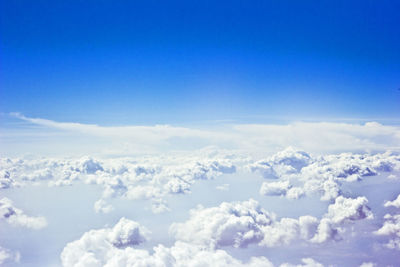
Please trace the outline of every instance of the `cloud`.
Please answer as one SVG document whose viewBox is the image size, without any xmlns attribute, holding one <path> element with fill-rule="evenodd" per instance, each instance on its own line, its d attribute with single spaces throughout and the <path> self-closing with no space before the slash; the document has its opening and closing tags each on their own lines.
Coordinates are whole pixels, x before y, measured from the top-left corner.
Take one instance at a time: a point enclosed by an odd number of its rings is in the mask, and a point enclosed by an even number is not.
<svg viewBox="0 0 400 267">
<path fill-rule="evenodd" d="M 64 134 L 52 138 L 61 138 L 54 145 L 60 147 L 60 154 L 65 154 L 65 150 L 85 153 L 89 151 L 104 154 L 126 154 L 139 153 L 145 150 L 154 152 L 167 151 L 179 149 L 189 150 L 213 145 L 225 148 L 246 151 L 259 155 L 276 152 L 290 146 L 295 146 L 299 149 L 316 153 L 334 153 L 346 151 L 381 151 L 389 149 L 399 150 L 400 136 L 400 128 L 396 126 L 388 126 L 373 122 L 362 124 L 336 123 L 330 122 L 297 122 L 284 125 L 258 124 L 227 124 L 216 127 L 179 127 L 167 125 L 143 126 L 101 126 L 97 125 L 67 122 L 60 122 L 39 118 L 31 118 L 18 113 L 11 113 L 13 117 L 24 121 L 28 125 L 38 125 L 42 127 L 33 131 L 28 128 L 17 130 L 18 136 L 13 129 L 4 129 L 1 135 L 9 140 L 5 145 L 9 154 L 15 154 L 19 148 L 23 153 L 40 151 L 46 153 L 45 148 L 37 145 L 38 140 L 34 138 L 35 134 L 48 135 L 48 129 L 56 129 Z M 25 144 L 24 148 L 17 145 L 23 140 Z M 80 137 L 86 137 L 87 142 L 82 143 Z M 94 142 L 93 138 L 101 138 L 102 141 Z M 68 135 L 73 138 L 64 139 Z M 68 146 L 63 146 L 66 141 Z M 299 161 L 294 165 L 302 163 Z"/>
<path fill-rule="evenodd" d="M 305 195 L 304 189 L 300 187 L 293 187 L 290 183 L 289 181 L 279 181 L 275 182 L 264 182 L 261 187 L 259 191 L 261 195 L 270 196 L 284 196 L 288 198 L 289 199 L 297 199 Z"/>
<path fill-rule="evenodd" d="M 328 206 L 328 211 L 323 217 L 320 222 L 318 226 L 317 232 L 310 242 L 320 243 L 325 242 L 331 240 L 336 240 L 340 239 L 340 233 L 344 231 L 343 227 L 347 224 L 352 223 L 359 220 L 368 219 L 370 220 L 373 219 L 373 214 L 370 209 L 367 205 L 368 201 L 365 197 L 347 198 L 340 196 L 335 199 L 335 203 Z"/>
<path fill-rule="evenodd" d="M 13 206 L 13 202 L 8 198 L 4 197 L 5 198 L 0 199 L 0 218 L 8 223 L 13 226 L 26 227 L 26 228 L 39 229 L 43 228 L 47 226 L 47 220 L 43 217 L 32 217 L 27 215 L 21 210 Z"/>
<path fill-rule="evenodd" d="M 396 172 L 400 170 L 400 155 L 388 152 L 375 154 L 364 154 L 344 153 L 336 155 L 313 156 L 301 151 L 297 151 L 292 148 L 288 148 L 268 158 L 251 163 L 245 167 L 252 172 L 260 173 L 265 178 L 279 179 L 279 181 L 273 182 L 264 182 L 260 189 L 260 194 L 272 196 L 284 196 L 291 199 L 299 198 L 305 195 L 311 195 L 318 192 L 321 196 L 321 200 L 328 201 L 336 199 L 341 193 L 341 187 L 343 183 L 348 183 L 360 181 L 369 176 L 375 176 L 383 172 Z M 296 186 L 291 185 L 296 183 Z"/>
<path fill-rule="evenodd" d="M 0 246 L 0 265 L 13 262 L 15 263 L 19 263 L 20 261 L 20 253 L 18 252 L 14 252 L 10 250 Z"/>
<path fill-rule="evenodd" d="M 303 258 L 302 260 L 302 264 L 292 265 L 294 264 L 285 263 L 280 265 L 280 267 L 322 267 L 324 266 L 320 263 L 311 258 Z"/>
<path fill-rule="evenodd" d="M 195 245 L 182 242 L 177 242 L 171 247 L 167 247 L 160 245 L 153 248 L 154 253 L 150 254 L 147 250 L 134 248 L 147 239 L 148 231 L 145 227 L 141 226 L 135 222 L 123 218 L 112 228 L 107 228 L 96 230 L 92 230 L 83 234 L 81 238 L 70 243 L 65 246 L 61 254 L 62 265 L 67 267 L 72 266 L 151 266 L 175 266 L 179 267 L 194 266 L 230 266 L 273 267 L 272 263 L 264 257 L 253 257 L 246 264 L 232 257 L 226 252 L 222 250 L 214 250 Z"/>
<path fill-rule="evenodd" d="M 310 155 L 302 151 L 296 150 L 292 147 L 289 147 L 279 152 L 264 160 L 261 160 L 247 166 L 252 171 L 261 173 L 264 178 L 278 178 L 283 175 L 288 174 L 295 173 L 299 171 L 304 167 L 308 165 L 312 162 Z"/>
<path fill-rule="evenodd" d="M 146 241 L 150 233 L 148 229 L 138 224 L 137 222 L 129 220 L 125 218 L 121 218 L 117 224 L 112 228 L 107 228 L 86 232 L 80 239 L 67 244 L 63 250 L 61 256 L 63 266 L 102 266 L 101 263 L 105 261 L 113 251 L 117 251 L 125 248 L 138 245 Z"/>
<path fill-rule="evenodd" d="M 212 247 L 233 246 L 238 247 L 244 247 L 252 243 L 259 243 L 263 238 L 262 227 L 271 224 L 274 219 L 272 214 L 270 214 L 261 208 L 256 200 L 251 200 L 243 202 L 223 203 L 219 207 L 205 208 L 200 206 L 196 209 L 190 211 L 190 219 L 184 223 L 175 223 L 171 225 L 170 232 L 176 239 L 196 244 L 205 245 Z"/>
<path fill-rule="evenodd" d="M 76 158 L 59 159 L 55 158 L 23 159 L 19 158 L 13 159 L 3 158 L 4 165 L 0 165 L 0 175 L 3 174 L 4 180 L 0 179 L 6 187 L 22 186 L 39 183 L 46 183 L 50 186 L 70 186 L 79 182 L 100 185 L 103 189 L 102 198 L 94 204 L 95 211 L 106 213 L 111 211 L 112 207 L 106 204 L 108 198 L 125 198 L 133 200 L 145 199 L 150 201 L 153 212 L 158 213 L 170 210 L 164 198 L 168 195 L 190 193 L 193 185 L 201 180 L 212 180 L 224 174 L 231 174 L 236 172 L 236 159 L 229 154 L 201 150 L 195 152 L 180 154 L 173 154 L 141 157 L 107 158 L 99 159 L 87 156 Z"/>
<path fill-rule="evenodd" d="M 365 219 L 372 219 L 373 215 L 370 209 L 367 205 L 368 201 L 366 197 L 348 198 L 342 197 L 344 196 L 340 196 L 336 199 L 334 204 L 329 205 L 328 212 L 325 216 L 326 218 L 330 219 L 333 223 L 338 224 L 342 224 L 343 222 L 360 220 Z"/>
<path fill-rule="evenodd" d="M 375 230 L 374 234 L 382 236 L 386 236 L 390 237 L 390 241 L 385 246 L 391 249 L 395 249 L 400 250 L 400 214 L 392 215 L 387 213 L 384 217 L 384 223 L 382 227 L 376 231 Z"/>
<path fill-rule="evenodd" d="M 286 193 L 291 187 L 289 181 L 279 181 L 277 182 L 268 182 L 270 183 L 264 182 L 262 185 L 260 189 L 260 194 L 265 195 L 279 196 L 286 195 Z"/>
<path fill-rule="evenodd" d="M 10 173 L 8 171 L 2 170 L 0 172 L 0 189 L 7 189 L 15 186 L 16 184 L 14 180 L 12 178 L 11 180 Z"/>
<path fill-rule="evenodd" d="M 106 203 L 108 202 L 104 201 L 106 200 L 100 199 L 94 203 L 94 208 L 96 213 L 109 213 L 114 209 L 112 205 Z"/>
<path fill-rule="evenodd" d="M 368 219 L 372 219 L 374 216 L 367 205 L 368 201 L 365 197 L 360 197 L 353 199 L 339 196 L 334 203 L 328 206 L 328 211 L 320 220 L 310 215 L 301 216 L 297 219 L 291 218 L 284 218 L 277 219 L 276 215 L 261 208 L 258 202 L 252 199 L 241 202 L 224 202 L 216 207 L 205 208 L 200 206 L 195 209 L 190 211 L 190 217 L 185 223 L 173 223 L 170 228 L 170 233 L 178 240 L 206 246 L 213 248 L 220 248 L 226 246 L 241 247 L 245 247 L 250 244 L 257 244 L 261 246 L 273 247 L 285 245 L 289 245 L 293 240 L 301 240 L 316 243 L 320 243 L 335 240 L 340 240 L 340 234 L 345 231 L 345 226 L 359 220 Z"/>
<path fill-rule="evenodd" d="M 387 201 L 384 205 L 384 207 L 388 207 L 392 206 L 398 208 L 400 208 L 400 193 L 395 200 L 391 201 Z"/>
<path fill-rule="evenodd" d="M 171 247 L 167 247 L 160 245 L 153 248 L 153 254 L 146 250 L 129 247 L 122 249 L 112 248 L 106 251 L 101 255 L 95 244 L 91 244 L 92 250 L 79 254 L 80 258 L 68 258 L 76 256 L 69 252 L 69 247 L 65 247 L 61 257 L 63 266 L 67 267 L 72 266 L 104 266 L 108 267 L 117 266 L 137 267 L 141 266 L 156 267 L 169 267 L 205 266 L 234 267 L 273 267 L 273 265 L 266 257 L 253 257 L 247 262 L 243 262 L 233 257 L 223 250 L 211 250 L 198 246 L 182 242 L 177 242 Z"/>
</svg>

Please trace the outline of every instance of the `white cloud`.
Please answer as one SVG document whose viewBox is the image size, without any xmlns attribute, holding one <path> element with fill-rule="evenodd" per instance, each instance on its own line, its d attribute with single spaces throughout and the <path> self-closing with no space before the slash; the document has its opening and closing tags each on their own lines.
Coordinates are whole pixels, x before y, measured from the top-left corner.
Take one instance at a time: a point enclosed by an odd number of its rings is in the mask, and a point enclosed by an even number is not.
<svg viewBox="0 0 400 267">
<path fill-rule="evenodd" d="M 297 239 L 300 240 L 308 240 L 314 235 L 318 225 L 318 219 L 312 216 L 302 216 L 298 219 L 288 218 L 282 218 L 268 225 L 262 227 L 262 232 L 264 236 L 259 245 L 263 246 L 272 247 L 284 245 L 289 245 L 293 241 Z"/>
<path fill-rule="evenodd" d="M 311 258 L 303 258 L 302 260 L 302 264 L 298 264 L 296 265 L 288 263 L 281 264 L 280 267 L 323 267 L 323 264 L 320 263 Z"/>
<path fill-rule="evenodd" d="M 175 266 L 179 267 L 194 266 L 226 266 L 273 267 L 272 263 L 264 257 L 253 257 L 246 264 L 234 258 L 224 251 L 209 249 L 199 246 L 182 242 L 177 242 L 170 248 L 160 245 L 153 248 L 154 253 L 150 254 L 147 250 L 133 248 L 137 245 L 145 241 L 148 230 L 134 222 L 123 218 L 112 228 L 94 230 L 84 233 L 80 239 L 67 244 L 63 250 L 61 255 L 61 259 L 63 266 L 106 266 L 110 267 L 125 266 Z"/>
<path fill-rule="evenodd" d="M 264 182 L 260 189 L 260 193 L 264 195 L 276 195 L 294 199 L 301 197 L 306 194 L 309 195 L 316 193 L 321 194 L 321 200 L 328 201 L 336 199 L 341 193 L 341 187 L 343 183 L 348 183 L 360 181 L 366 177 L 378 175 L 383 172 L 396 172 L 400 170 L 400 156 L 394 153 L 387 152 L 379 154 L 360 154 L 346 153 L 313 157 L 304 152 L 296 151 L 291 147 L 266 159 L 251 163 L 247 165 L 248 169 L 254 172 L 259 172 L 265 178 L 274 178 L 280 180 L 276 182 Z M 296 183 L 296 187 L 291 185 Z"/>
<path fill-rule="evenodd" d="M 281 151 L 264 160 L 261 160 L 249 165 L 250 170 L 254 172 L 260 172 L 264 178 L 278 178 L 286 174 L 296 173 L 304 167 L 308 165 L 312 162 L 310 155 L 302 151 L 296 150 L 291 147 L 289 147 Z"/>
<path fill-rule="evenodd" d="M 290 182 L 286 180 L 287 181 L 268 182 L 264 182 L 261 187 L 259 191 L 261 195 L 272 196 L 285 196 L 289 199 L 297 199 L 305 195 L 304 189 L 300 187 L 293 187 L 290 183 Z"/>
<path fill-rule="evenodd" d="M 364 197 L 360 197 L 353 199 L 340 196 L 336 200 L 334 204 L 329 205 L 327 213 L 323 216 L 321 220 L 309 215 L 301 216 L 297 219 L 291 218 L 283 218 L 277 219 L 275 214 L 268 212 L 260 207 L 257 201 L 250 199 L 249 201 L 228 203 L 224 202 L 220 205 L 216 207 L 206 208 L 200 206 L 196 209 L 190 211 L 190 217 L 185 223 L 173 223 L 170 228 L 170 233 L 178 240 L 211 247 L 218 248 L 226 246 L 241 247 L 245 247 L 250 244 L 257 244 L 261 246 L 273 247 L 290 244 L 293 240 L 302 240 L 316 243 L 320 243 L 340 239 L 340 234 L 345 231 L 345 226 L 359 220 L 368 219 L 372 219 L 373 215 L 367 205 L 368 200 Z"/>
<path fill-rule="evenodd" d="M 98 142 L 90 149 L 97 153 L 130 154 L 134 151 L 143 150 L 157 152 L 173 149 L 193 149 L 193 145 L 198 148 L 211 145 L 216 145 L 231 149 L 239 149 L 260 155 L 278 151 L 286 147 L 295 145 L 298 149 L 318 153 L 350 151 L 380 151 L 390 149 L 399 149 L 400 137 L 400 128 L 395 126 L 388 126 L 373 122 L 362 124 L 323 122 L 312 123 L 308 122 L 298 122 L 285 125 L 257 124 L 227 124 L 222 127 L 196 128 L 170 126 L 166 125 L 144 126 L 129 126 L 109 127 L 90 124 L 58 122 L 40 118 L 30 118 L 18 113 L 11 113 L 13 117 L 24 121 L 29 125 L 41 125 L 43 129 L 35 129 L 35 133 L 30 132 L 29 128 L 24 130 L 28 132 L 22 135 L 15 135 L 15 131 L 5 129 L 2 134 L 11 140 L 14 146 L 6 146 L 10 153 L 14 153 L 22 139 L 24 139 L 25 149 L 19 148 L 26 153 L 30 144 L 35 150 L 29 152 L 36 152 L 40 147 L 35 146 L 33 138 L 27 142 L 29 135 L 34 136 L 38 131 L 45 135 L 48 129 L 56 129 L 62 131 L 64 135 L 102 138 L 102 140 L 107 139 L 113 142 Z M 69 148 L 74 147 L 74 151 L 87 152 L 89 144 L 79 142 L 79 138 L 69 139 Z M 62 142 L 55 142 L 59 147 Z"/>
<path fill-rule="evenodd" d="M 260 194 L 265 195 L 272 195 L 279 196 L 286 195 L 286 193 L 291 187 L 289 181 L 280 181 L 276 182 L 264 182 L 261 187 L 260 190 Z"/>
<path fill-rule="evenodd" d="M 18 252 L 14 252 L 10 250 L 0 246 L 0 265 L 13 262 L 15 263 L 19 263 L 20 261 L 20 253 Z"/>
<path fill-rule="evenodd" d="M 175 154 L 139 157 L 98 159 L 86 156 L 79 158 L 58 159 L 52 158 L 26 159 L 0 159 L 6 164 L 0 165 L 0 171 L 4 178 L 0 180 L 2 187 L 23 186 L 29 184 L 46 183 L 50 186 L 70 186 L 78 182 L 83 182 L 89 184 L 96 184 L 103 187 L 102 200 L 97 201 L 94 205 L 95 211 L 106 213 L 113 209 L 105 203 L 107 198 L 121 197 L 134 200 L 143 199 L 150 200 L 152 210 L 156 213 L 168 211 L 168 205 L 163 198 L 170 194 L 186 194 L 191 192 L 191 188 L 197 181 L 214 179 L 224 174 L 230 174 L 236 172 L 236 159 L 230 154 L 226 154 L 215 151 L 208 151 L 201 150 L 193 153 Z"/>
<path fill-rule="evenodd" d="M 114 209 L 112 205 L 108 204 L 107 203 L 104 199 L 100 199 L 94 203 L 94 208 L 96 213 L 109 213 Z"/>
<path fill-rule="evenodd" d="M 376 267 L 377 265 L 375 263 L 371 262 L 366 262 L 362 263 L 359 267 Z"/>
<path fill-rule="evenodd" d="M 196 244 L 205 245 L 212 247 L 233 246 L 238 247 L 243 247 L 253 243 L 258 243 L 263 239 L 263 235 L 261 227 L 271 224 L 274 219 L 272 214 L 270 214 L 261 208 L 256 200 L 251 200 L 243 202 L 223 203 L 219 207 L 205 208 L 200 206 L 196 209 L 190 211 L 190 219 L 184 223 L 175 223 L 171 225 L 170 232 L 176 239 Z"/>
<path fill-rule="evenodd" d="M 388 207 L 392 206 L 398 208 L 400 208 L 400 193 L 395 200 L 391 201 L 387 201 L 384 205 L 384 207 Z"/>
<path fill-rule="evenodd" d="M 343 222 L 354 221 L 364 219 L 372 219 L 373 215 L 370 209 L 367 205 L 368 201 L 366 197 L 358 197 L 353 199 L 351 198 L 347 198 L 340 196 L 336 199 L 334 204 L 329 205 L 328 212 L 325 216 L 326 218 L 330 219 L 333 223 L 338 224 L 342 224 Z"/>
<path fill-rule="evenodd" d="M 117 224 L 112 228 L 107 228 L 86 232 L 80 239 L 67 244 L 63 250 L 61 256 L 63 266 L 101 266 L 110 256 L 114 251 L 137 245 L 146 241 L 150 233 L 148 229 L 138 224 L 137 222 L 129 220 L 125 218 L 121 218 Z"/>
<path fill-rule="evenodd" d="M 120 266 L 135 267 L 196 267 L 205 266 L 234 267 L 273 267 L 273 265 L 266 257 L 253 257 L 247 262 L 243 262 L 233 257 L 223 250 L 211 250 L 195 245 L 182 242 L 177 242 L 171 247 L 167 247 L 160 245 L 153 248 L 153 254 L 146 250 L 129 247 L 123 249 L 111 248 L 103 253 L 106 253 L 102 256 L 93 243 L 92 250 L 79 254 L 80 258 L 73 259 L 67 258 L 73 254 L 63 254 L 70 249 L 68 246 L 64 249 L 62 256 L 62 264 L 67 267 L 72 266 L 95 266 L 116 267 Z"/>
<path fill-rule="evenodd" d="M 373 219 L 373 215 L 370 209 L 367 205 L 368 201 L 365 197 L 350 198 L 346 198 L 342 196 L 336 197 L 336 199 L 334 204 L 329 205 L 327 213 L 323 217 L 320 222 L 318 226 L 317 232 L 310 242 L 320 243 L 325 242 L 331 240 L 336 240 L 340 239 L 340 233 L 345 231 L 342 227 L 348 224 L 359 220 L 368 219 Z"/>
<path fill-rule="evenodd" d="M 387 214 L 384 217 L 385 220 L 383 225 L 381 228 L 374 232 L 377 235 L 390 237 L 390 241 L 385 246 L 391 249 L 395 249 L 400 250 L 400 214 L 395 215 Z"/>
<path fill-rule="evenodd" d="M 14 226 L 25 227 L 35 229 L 39 229 L 43 228 L 47 226 L 47 220 L 43 217 L 32 217 L 27 215 L 21 210 L 13 206 L 13 202 L 8 198 L 4 197 L 5 198 L 0 199 L 0 219 L 1 219 Z"/>
</svg>

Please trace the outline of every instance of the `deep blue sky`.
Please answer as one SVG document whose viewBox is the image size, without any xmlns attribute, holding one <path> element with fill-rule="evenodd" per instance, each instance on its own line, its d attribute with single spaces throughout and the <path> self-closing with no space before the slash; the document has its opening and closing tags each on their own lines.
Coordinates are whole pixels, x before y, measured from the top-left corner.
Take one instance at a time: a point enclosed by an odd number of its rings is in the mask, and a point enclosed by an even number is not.
<svg viewBox="0 0 400 267">
<path fill-rule="evenodd" d="M 31 117 L 39 117 L 62 121 L 88 122 L 108 125 L 121 124 L 187 123 L 197 121 L 233 119 L 250 121 L 255 118 L 330 119 L 342 118 L 397 119 L 400 108 L 400 1 L 186 1 L 0 1 L 0 112 L 20 112 Z"/>
</svg>

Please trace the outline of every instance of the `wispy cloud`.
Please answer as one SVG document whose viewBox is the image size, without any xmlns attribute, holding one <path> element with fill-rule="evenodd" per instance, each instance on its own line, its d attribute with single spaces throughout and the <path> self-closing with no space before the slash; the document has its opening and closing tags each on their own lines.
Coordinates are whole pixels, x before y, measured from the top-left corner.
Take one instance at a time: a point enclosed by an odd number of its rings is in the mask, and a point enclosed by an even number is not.
<svg viewBox="0 0 400 267">
<path fill-rule="evenodd" d="M 363 124 L 326 122 L 296 122 L 283 125 L 275 124 L 222 124 L 217 126 L 197 128 L 193 127 L 180 127 L 168 125 L 140 126 L 102 126 L 94 124 L 87 124 L 72 122 L 59 122 L 41 118 L 31 118 L 19 113 L 10 113 L 12 117 L 22 120 L 30 124 L 42 126 L 44 132 L 53 129 L 60 130 L 64 135 L 79 136 L 83 138 L 93 138 L 104 138 L 108 142 L 96 142 L 97 151 L 118 151 L 123 153 L 124 148 L 135 148 L 141 150 L 154 151 L 193 148 L 199 148 L 209 146 L 216 146 L 231 149 L 244 150 L 250 153 L 263 154 L 275 152 L 289 146 L 316 153 L 351 151 L 369 151 L 398 150 L 400 142 L 400 127 L 380 124 L 376 122 L 368 122 Z M 76 140 L 69 140 L 71 146 L 77 146 L 77 150 L 82 148 L 76 144 Z M 24 143 L 30 143 L 29 136 L 24 135 Z M 112 147 L 105 144 L 112 142 Z M 19 132 L 28 131 L 24 129 Z"/>
</svg>

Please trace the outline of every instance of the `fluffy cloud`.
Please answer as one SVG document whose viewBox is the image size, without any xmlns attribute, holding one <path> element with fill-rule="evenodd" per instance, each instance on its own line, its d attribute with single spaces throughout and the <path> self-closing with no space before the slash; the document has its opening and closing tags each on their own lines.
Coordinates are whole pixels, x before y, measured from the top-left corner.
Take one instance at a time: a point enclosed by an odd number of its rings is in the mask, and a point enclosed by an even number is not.
<svg viewBox="0 0 400 267">
<path fill-rule="evenodd" d="M 106 203 L 108 202 L 104 201 L 106 200 L 100 199 L 94 203 L 94 208 L 96 213 L 108 213 L 112 211 L 114 209 L 112 205 Z"/>
<path fill-rule="evenodd" d="M 218 248 L 226 246 L 241 247 L 245 247 L 250 244 L 256 244 L 263 246 L 271 247 L 290 244 L 293 240 L 302 240 L 316 243 L 320 243 L 340 239 L 340 233 L 345 232 L 345 226 L 358 220 L 367 219 L 372 219 L 373 215 L 367 205 L 368 201 L 365 197 L 360 197 L 353 199 L 340 196 L 336 200 L 334 204 L 329 205 L 327 213 L 319 220 L 311 215 L 301 216 L 297 219 L 291 218 L 283 218 L 277 219 L 276 215 L 261 208 L 257 201 L 251 199 L 243 202 L 233 202 L 229 203 L 225 202 L 216 207 L 206 208 L 200 206 L 196 209 L 190 211 L 190 219 L 183 223 L 175 223 L 170 226 L 170 233 L 178 240 L 208 246 L 212 248 Z"/>
<path fill-rule="evenodd" d="M 384 217 L 384 223 L 382 227 L 373 233 L 377 235 L 386 236 L 390 237 L 390 241 L 385 246 L 391 249 L 395 249 L 400 250 L 400 214 L 395 215 L 387 214 Z"/>
<path fill-rule="evenodd" d="M 21 210 L 13 206 L 13 202 L 8 198 L 4 197 L 4 198 L 0 199 L 0 219 L 1 219 L 14 226 L 18 226 L 30 228 L 35 229 L 39 229 L 43 228 L 47 226 L 47 220 L 43 217 L 32 217 L 27 215 Z"/>
<path fill-rule="evenodd" d="M 317 232 L 310 242 L 320 243 L 325 242 L 329 240 L 336 240 L 340 239 L 340 233 L 346 230 L 342 227 L 348 224 L 359 220 L 366 219 L 373 219 L 373 215 L 370 209 L 367 205 L 368 201 L 365 197 L 347 198 L 340 196 L 336 199 L 334 204 L 329 205 L 327 213 L 323 217 L 320 222 L 318 226 Z"/>
<path fill-rule="evenodd" d="M 307 195 L 320 194 L 323 201 L 334 201 L 342 192 L 341 188 L 343 183 L 350 183 L 384 172 L 394 172 L 400 170 L 400 156 L 392 153 L 358 155 L 360 154 L 345 153 L 337 155 L 313 156 L 290 147 L 263 160 L 254 162 L 246 155 L 219 150 L 204 150 L 188 153 L 162 154 L 155 156 L 97 159 L 89 157 L 62 159 L 43 158 L 37 159 L 14 159 L 2 158 L 0 166 L 0 185 L 3 189 L 33 183 L 46 183 L 50 186 L 59 186 L 72 185 L 77 182 L 99 185 L 103 187 L 102 199 L 95 204 L 95 212 L 108 212 L 112 208 L 99 205 L 109 198 L 122 197 L 134 200 L 139 199 L 148 199 L 151 203 L 152 211 L 161 212 L 169 210 L 168 204 L 164 200 L 168 194 L 185 194 L 190 193 L 192 186 L 200 180 L 210 180 L 222 175 L 234 173 L 238 170 L 258 172 L 267 178 L 274 178 L 279 180 L 273 182 L 269 181 L 262 184 L 259 192 L 263 195 L 277 195 L 292 199 L 297 199 Z"/>
<path fill-rule="evenodd" d="M 1 170 L 0 173 L 0 189 L 5 189 L 9 188 L 14 187 L 16 183 L 15 182 L 10 176 L 10 172 L 3 170 Z"/>
<path fill-rule="evenodd" d="M 14 252 L 8 249 L 4 248 L 0 246 L 0 265 L 13 262 L 18 263 L 20 260 L 20 253 L 18 252 Z"/>
<path fill-rule="evenodd" d="M 384 207 L 388 207 L 392 206 L 398 208 L 400 208 L 400 193 L 395 200 L 391 201 L 387 201 L 384 205 Z"/>
<path fill-rule="evenodd" d="M 312 162 L 311 156 L 302 151 L 298 151 L 291 147 L 289 147 L 284 150 L 279 152 L 268 158 L 264 160 L 261 160 L 251 164 L 248 166 L 251 171 L 261 173 L 264 178 L 278 178 L 286 174 L 295 173 L 299 171 L 304 167 L 308 165 Z"/>
<path fill-rule="evenodd" d="M 329 155 L 313 157 L 306 153 L 301 151 L 297 151 L 292 148 L 288 148 L 266 159 L 254 162 L 246 166 L 250 171 L 259 173 L 265 178 L 281 179 L 276 182 L 264 182 L 259 190 L 262 195 L 273 195 L 284 196 L 292 199 L 316 193 L 321 194 L 321 200 L 328 201 L 336 199 L 341 193 L 341 187 L 343 183 L 349 183 L 359 181 L 369 176 L 374 176 L 382 172 L 400 171 L 400 156 L 389 152 L 374 155 L 368 154 L 363 155 L 348 153 L 344 153 L 337 155 Z M 296 184 L 295 188 L 292 184 Z"/>
<path fill-rule="evenodd" d="M 278 196 L 285 196 L 290 199 L 297 199 L 305 195 L 304 189 L 300 187 L 293 187 L 290 183 L 289 181 L 278 181 L 276 182 L 264 182 L 261 187 L 259 191 L 261 195 Z"/>
<path fill-rule="evenodd" d="M 226 252 L 222 250 L 214 250 L 195 245 L 182 242 L 177 242 L 170 248 L 160 245 L 153 248 L 154 252 L 151 254 L 146 250 L 134 248 L 147 239 L 148 230 L 135 222 L 123 218 L 112 228 L 108 228 L 88 231 L 80 239 L 67 244 L 63 250 L 61 255 L 61 259 L 63 266 L 126 266 L 158 266 L 162 267 L 173 266 L 181 267 L 192 266 L 226 266 L 273 267 L 272 263 L 264 257 L 252 257 L 249 262 L 245 263 L 232 257 Z"/>
<path fill-rule="evenodd" d="M 292 187 L 289 182 L 290 181 L 279 181 L 277 182 L 268 182 L 270 183 L 264 182 L 262 185 L 260 189 L 260 194 L 265 195 L 274 195 L 279 196 L 286 195 L 286 192 Z"/>
<path fill-rule="evenodd" d="M 366 197 L 358 197 L 354 199 L 350 198 L 346 198 L 342 196 L 340 196 L 336 199 L 334 204 L 328 206 L 328 213 L 324 216 L 336 224 L 341 224 L 347 221 L 354 221 L 363 219 L 367 218 L 368 219 L 372 219 L 373 215 L 370 209 L 367 205 L 368 201 Z"/>
<path fill-rule="evenodd" d="M 129 220 L 125 218 L 121 218 L 117 224 L 112 228 L 107 228 L 86 232 L 80 239 L 67 244 L 63 250 L 61 257 L 62 262 L 64 266 L 103 266 L 102 263 L 105 263 L 110 256 L 110 254 L 121 249 L 137 245 L 146 241 L 150 233 L 148 229 L 138 224 L 137 222 Z"/>
<path fill-rule="evenodd" d="M 46 183 L 50 186 L 69 186 L 79 182 L 103 186 L 102 198 L 94 204 L 95 211 L 106 213 L 111 211 L 112 207 L 106 204 L 108 198 L 122 197 L 134 200 L 141 199 L 147 199 L 151 201 L 151 208 L 156 213 L 169 210 L 168 206 L 163 197 L 171 194 L 185 194 L 190 192 L 193 184 L 200 180 L 210 180 L 222 175 L 236 172 L 235 159 L 229 154 L 204 150 L 191 153 L 130 158 L 98 159 L 89 157 L 62 159 L 43 158 L 37 159 L 1 159 L 4 164 L 0 165 L 0 184 L 2 189 L 17 186 L 40 183 Z"/>
<path fill-rule="evenodd" d="M 257 201 L 251 200 L 243 202 L 223 203 L 219 207 L 205 208 L 200 206 L 196 209 L 190 211 L 190 219 L 184 223 L 175 223 L 171 225 L 170 232 L 176 238 L 183 241 L 215 247 L 229 246 L 242 247 L 246 246 L 251 243 L 259 243 L 263 238 L 262 227 L 271 224 L 274 219 L 274 215 L 267 212 L 260 207 Z"/>
</svg>

